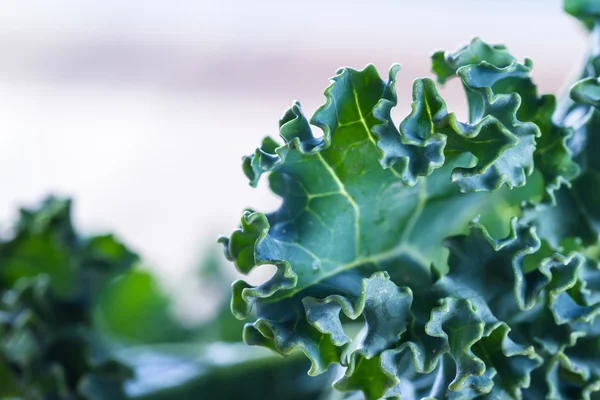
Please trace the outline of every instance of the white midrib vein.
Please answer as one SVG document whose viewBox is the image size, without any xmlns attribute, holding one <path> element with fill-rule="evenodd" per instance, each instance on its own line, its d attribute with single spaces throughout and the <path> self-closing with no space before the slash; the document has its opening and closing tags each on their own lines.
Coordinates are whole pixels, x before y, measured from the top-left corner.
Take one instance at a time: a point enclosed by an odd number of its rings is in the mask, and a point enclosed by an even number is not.
<svg viewBox="0 0 600 400">
<path fill-rule="evenodd" d="M 355 236 L 355 254 L 358 255 L 360 251 L 360 209 L 358 205 L 352 196 L 347 192 L 345 187 L 342 181 L 340 180 L 335 171 L 331 166 L 325 159 L 321 153 L 322 152 L 318 152 L 317 155 L 336 183 L 339 189 L 340 194 L 345 197 L 352 207 L 354 211 L 354 215 L 355 221 L 354 220 Z"/>
<path fill-rule="evenodd" d="M 409 219 L 406 224 L 400 240 L 402 244 L 408 241 L 423 211 L 427 201 L 427 189 L 425 180 L 422 177 L 418 182 L 419 188 L 418 197 L 418 201 L 414 211 Z"/>
<path fill-rule="evenodd" d="M 353 93 L 358 114 L 359 114 L 359 120 L 364 128 L 370 141 L 372 142 L 375 147 L 377 151 L 380 151 L 376 141 L 367 124 L 364 116 L 361 109 L 357 93 L 353 87 Z M 392 172 L 395 176 L 401 178 L 400 174 L 391 167 L 388 170 Z"/>
<path fill-rule="evenodd" d="M 332 167 L 325 159 L 319 151 L 317 155 L 336 183 L 339 189 L 340 194 L 346 198 L 354 210 L 355 218 L 355 252 L 357 259 L 360 252 L 360 208 L 352 196 L 347 191 L 343 183 L 339 178 L 336 172 Z M 359 118 L 360 122 L 364 128 L 370 141 L 372 142 L 376 149 L 378 149 L 377 144 L 371 133 L 361 109 L 360 104 L 356 90 L 352 89 Z M 392 168 L 388 169 L 399 178 L 401 176 Z M 421 198 L 419 198 L 419 206 L 422 207 Z"/>
<path fill-rule="evenodd" d="M 325 159 L 319 151 L 317 155 L 336 183 L 340 192 L 348 201 L 354 210 L 355 218 L 355 251 L 357 258 L 360 253 L 360 208 L 352 196 L 347 191 L 343 183 L 339 178 L 336 172 L 332 167 Z M 353 93 L 357 110 L 359 116 L 359 120 L 366 132 L 369 139 L 378 150 L 377 144 L 371 133 L 361 109 L 360 104 L 356 90 L 352 88 Z M 399 177 L 399 174 L 392 168 L 389 170 L 395 175 Z"/>
</svg>

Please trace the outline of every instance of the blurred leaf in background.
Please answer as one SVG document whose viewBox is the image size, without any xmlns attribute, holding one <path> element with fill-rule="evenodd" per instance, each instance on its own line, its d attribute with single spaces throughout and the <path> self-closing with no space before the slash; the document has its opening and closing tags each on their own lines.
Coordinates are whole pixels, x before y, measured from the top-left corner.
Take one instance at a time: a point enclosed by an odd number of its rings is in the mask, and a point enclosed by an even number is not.
<svg viewBox="0 0 600 400">
<path fill-rule="evenodd" d="M 232 267 L 224 263 L 224 259 L 222 255 L 220 246 L 214 243 L 214 246 L 205 247 L 200 261 L 197 268 L 201 289 L 205 294 L 205 298 L 212 297 L 216 297 L 216 305 L 215 310 L 211 317 L 205 321 L 197 328 L 196 336 L 200 341 L 205 343 L 218 341 L 225 342 L 242 342 L 242 332 L 245 321 L 240 321 L 232 315 L 230 307 L 231 295 L 230 283 L 231 279 L 231 275 L 226 272 Z"/>
<path fill-rule="evenodd" d="M 316 378 L 307 376 L 306 372 L 310 364 L 299 352 L 283 359 L 263 348 L 249 347 L 239 341 L 238 343 L 214 343 L 202 345 L 188 343 L 131 348 L 119 352 L 118 357 L 137 372 L 136 380 L 128 383 L 127 390 L 132 399 L 141 400 L 185 399 L 237 399 L 242 398 L 252 400 L 274 399 L 315 400 L 326 394 L 331 386 L 333 371 Z"/>
<path fill-rule="evenodd" d="M 99 323 L 107 332 L 125 341 L 137 343 L 158 343 L 184 340 L 190 336 L 189 331 L 176 321 L 170 310 L 170 300 L 160 289 L 153 275 L 145 270 L 136 268 L 127 272 L 112 282 L 100 296 L 97 311 Z"/>
<path fill-rule="evenodd" d="M 110 360 L 110 356 L 93 328 L 92 310 L 100 292 L 106 283 L 138 262 L 138 257 L 112 236 L 81 237 L 76 233 L 71 220 L 71 201 L 50 197 L 36 209 L 23 209 L 11 235 L 0 243 L 0 370 L 7 384 L 0 386 L 0 398 L 46 399 L 52 398 L 63 399 L 80 398 L 79 385 L 85 381 L 103 381 L 93 393 L 110 393 L 113 399 L 125 398 L 121 383 L 132 375 L 131 370 Z"/>
</svg>

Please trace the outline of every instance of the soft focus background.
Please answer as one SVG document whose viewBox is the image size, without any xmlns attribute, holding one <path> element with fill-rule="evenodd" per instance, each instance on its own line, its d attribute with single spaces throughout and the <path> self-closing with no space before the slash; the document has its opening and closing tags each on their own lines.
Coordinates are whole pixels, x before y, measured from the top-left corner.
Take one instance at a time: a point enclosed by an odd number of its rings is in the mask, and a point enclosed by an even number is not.
<svg viewBox="0 0 600 400">
<path fill-rule="evenodd" d="M 373 62 L 384 77 L 393 61 L 403 65 L 398 84 L 400 105 L 396 111 L 397 120 L 409 111 L 411 82 L 416 77 L 429 75 L 429 55 L 436 49 L 453 50 L 477 35 L 489 42 L 506 44 L 516 56 L 534 59 L 534 76 L 542 92 L 556 92 L 582 58 L 586 43 L 580 26 L 562 12 L 560 0 L 384 0 L 378 1 L 306 0 L 300 1 L 262 0 L 80 1 L 21 0 L 0 2 L 0 229 L 9 227 L 18 206 L 34 204 L 49 192 L 74 197 L 76 222 L 84 232 L 113 231 L 140 253 L 174 299 L 177 313 L 185 320 L 196 321 L 211 310 L 210 291 L 201 288 L 196 268 L 206 255 L 219 250 L 214 243 L 219 234 L 231 232 L 245 206 L 266 211 L 277 207 L 278 201 L 263 187 L 251 189 L 241 171 L 241 156 L 252 152 L 264 135 L 277 135 L 277 119 L 294 98 L 301 101 L 308 116 L 323 102 L 322 92 L 339 66 L 359 68 Z M 464 113 L 464 101 L 457 81 L 444 90 L 450 109 Z"/>
</svg>

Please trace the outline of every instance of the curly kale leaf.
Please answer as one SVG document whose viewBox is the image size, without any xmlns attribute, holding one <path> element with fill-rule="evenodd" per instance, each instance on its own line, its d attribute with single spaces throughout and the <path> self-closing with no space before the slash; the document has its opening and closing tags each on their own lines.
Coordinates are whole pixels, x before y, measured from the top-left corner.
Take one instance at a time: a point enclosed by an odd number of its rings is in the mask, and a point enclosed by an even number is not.
<svg viewBox="0 0 600 400">
<path fill-rule="evenodd" d="M 345 375 L 333 386 L 342 391 L 360 391 L 367 399 L 409 397 L 522 398 L 562 391 L 551 378 L 559 370 L 578 370 L 569 355 L 580 337 L 595 338 L 589 326 L 598 312 L 598 299 L 589 293 L 599 276 L 592 257 L 579 246 L 564 256 L 556 242 L 573 236 L 567 223 L 563 239 L 553 238 L 547 217 L 580 172 L 576 151 L 568 145 L 576 133 L 573 128 L 552 120 L 557 101 L 550 95 L 539 96 L 530 76 L 531 62 L 518 63 L 502 46 L 490 46 L 477 39 L 455 53 L 436 53 L 432 61 L 440 83 L 454 76 L 461 78 L 469 104 L 469 122 L 460 122 L 440 96 L 432 80 L 425 78 L 414 82 L 412 111 L 396 128 L 390 113 L 396 104 L 395 79 L 399 66 L 392 66 L 387 81 L 381 79 L 372 65 L 361 71 L 342 68 L 325 92 L 326 102 L 309 121 L 296 102 L 280 120 L 280 142 L 268 137 L 254 154 L 244 159 L 244 170 L 253 186 L 267 172 L 271 189 L 284 200 L 279 210 L 269 214 L 246 211 L 240 229 L 222 240 L 226 254 L 244 274 L 264 264 L 275 264 L 277 271 L 268 281 L 255 287 L 240 280 L 233 285 L 232 311 L 238 318 L 247 318 L 254 309 L 253 320 L 243 329 L 246 343 L 264 346 L 286 355 L 300 348 L 312 362 L 311 375 L 322 373 L 333 363 L 346 367 Z M 598 376 L 594 368 L 567 383 L 590 393 Z M 504 239 L 495 239 L 486 228 L 503 233 L 510 224 L 510 231 Z M 321 128 L 323 135 L 313 134 L 311 124 Z M 568 359 L 570 364 L 557 364 L 557 357 Z M 531 378 L 546 370 L 542 380 Z"/>
<path fill-rule="evenodd" d="M 572 136 L 572 131 L 563 125 L 554 121 L 553 116 L 556 110 L 556 98 L 552 95 L 543 95 L 538 97 L 537 88 L 528 74 L 513 74 L 505 79 L 495 81 L 487 80 L 491 90 L 499 95 L 513 94 L 520 98 L 520 104 L 517 114 L 519 121 L 534 123 L 539 129 L 534 156 L 534 167 L 543 176 L 547 194 L 546 199 L 547 203 L 553 201 L 553 193 L 579 174 L 579 166 L 574 162 L 571 150 L 567 147 L 567 142 Z M 440 83 L 444 83 L 454 74 L 464 75 L 475 65 L 493 65 L 497 68 L 507 68 L 512 65 L 517 65 L 515 60 L 506 50 L 503 46 L 490 46 L 476 38 L 468 45 L 455 52 L 438 52 L 433 55 L 433 70 L 436 74 Z M 465 85 L 465 89 L 469 98 L 469 106 L 472 114 L 478 108 L 472 105 L 478 102 L 471 92 L 469 86 Z M 525 64 L 529 70 L 532 65 L 530 60 L 526 60 Z M 509 165 L 515 165 L 514 160 L 510 160 Z M 521 143 L 516 147 L 524 145 Z"/>
</svg>

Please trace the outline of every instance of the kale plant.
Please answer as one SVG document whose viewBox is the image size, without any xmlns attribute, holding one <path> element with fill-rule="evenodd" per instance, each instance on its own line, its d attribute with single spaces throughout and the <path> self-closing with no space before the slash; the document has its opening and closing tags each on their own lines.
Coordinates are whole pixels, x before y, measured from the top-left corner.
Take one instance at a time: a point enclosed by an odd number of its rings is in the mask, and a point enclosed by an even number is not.
<svg viewBox="0 0 600 400">
<path fill-rule="evenodd" d="M 243 169 L 253 187 L 266 174 L 272 191 L 283 199 L 281 207 L 272 213 L 245 211 L 239 229 L 223 241 L 226 255 L 245 274 L 265 264 L 276 265 L 275 275 L 256 287 L 241 280 L 233 283 L 232 313 L 240 319 L 252 318 L 243 331 L 245 343 L 267 347 L 285 356 L 300 349 L 311 362 L 310 375 L 320 375 L 334 365 L 342 371 L 333 387 L 365 398 L 440 399 L 600 399 L 600 267 L 600 82 L 600 3 L 596 0 L 565 0 L 565 9 L 589 27 L 592 46 L 579 80 L 572 87 L 569 98 L 557 100 L 553 95 L 540 95 L 530 76 L 532 61 L 515 59 L 505 47 L 475 39 L 455 52 L 435 52 L 431 67 L 440 85 L 451 79 L 461 80 L 468 103 L 468 120 L 462 120 L 448 108 L 432 78 L 415 79 L 412 94 L 412 112 L 397 125 L 390 116 L 397 99 L 394 80 L 401 66 L 394 65 L 384 80 L 371 64 L 362 70 L 340 69 L 325 92 L 326 101 L 309 120 L 296 102 L 285 112 L 279 123 L 280 141 L 267 137 L 253 154 L 244 158 Z"/>
<path fill-rule="evenodd" d="M 21 209 L 20 217 L 11 235 L 0 243 L 0 370 L 0 398 L 15 399 L 124 399 L 123 382 L 133 375 L 130 369 L 113 358 L 105 346 L 93 324 L 94 305 L 102 289 L 112 279 L 121 275 L 138 261 L 138 256 L 111 235 L 85 237 L 76 232 L 71 220 L 71 201 L 49 197 L 38 209 Z"/>
</svg>

